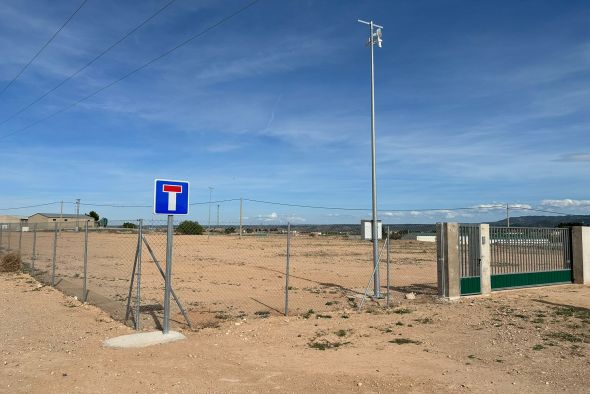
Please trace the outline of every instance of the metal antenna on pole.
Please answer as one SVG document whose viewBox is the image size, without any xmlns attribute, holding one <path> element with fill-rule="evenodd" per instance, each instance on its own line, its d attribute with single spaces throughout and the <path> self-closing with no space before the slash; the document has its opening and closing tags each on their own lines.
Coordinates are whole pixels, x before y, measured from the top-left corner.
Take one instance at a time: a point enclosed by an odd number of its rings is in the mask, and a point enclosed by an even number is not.
<svg viewBox="0 0 590 394">
<path fill-rule="evenodd" d="M 373 253 L 373 267 L 374 297 L 380 297 L 380 282 L 378 264 L 379 266 L 378 235 L 377 202 L 376 156 L 376 144 L 375 121 L 375 108 L 374 85 L 374 45 L 376 44 L 380 49 L 382 46 L 382 26 L 376 25 L 373 21 L 367 22 L 359 19 L 358 22 L 369 25 L 370 33 L 367 45 L 370 46 L 371 72 L 371 141 L 372 163 L 372 231 Z"/>
</svg>

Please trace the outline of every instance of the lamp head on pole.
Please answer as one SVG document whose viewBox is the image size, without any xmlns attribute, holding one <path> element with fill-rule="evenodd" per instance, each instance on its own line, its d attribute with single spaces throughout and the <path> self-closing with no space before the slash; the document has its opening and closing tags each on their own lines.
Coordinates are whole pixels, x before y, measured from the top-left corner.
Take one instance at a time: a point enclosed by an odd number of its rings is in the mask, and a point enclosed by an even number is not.
<svg viewBox="0 0 590 394">
<path fill-rule="evenodd" d="M 376 44 L 380 49 L 382 46 L 382 31 L 383 27 L 376 24 L 371 21 L 370 22 L 364 21 L 359 19 L 358 22 L 361 23 L 371 26 L 371 30 L 370 37 L 366 45 L 367 46 L 373 45 Z M 375 29 L 377 30 L 372 30 Z"/>
</svg>

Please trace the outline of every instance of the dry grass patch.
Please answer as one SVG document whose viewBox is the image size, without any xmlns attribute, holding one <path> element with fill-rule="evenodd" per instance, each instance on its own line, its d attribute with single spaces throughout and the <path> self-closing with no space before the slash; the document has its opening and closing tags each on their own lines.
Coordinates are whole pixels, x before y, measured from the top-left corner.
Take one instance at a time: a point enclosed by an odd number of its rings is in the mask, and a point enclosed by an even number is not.
<svg viewBox="0 0 590 394">
<path fill-rule="evenodd" d="M 22 263 L 20 255 L 14 252 L 4 255 L 0 260 L 0 272 L 19 272 L 21 269 L 21 265 Z"/>
</svg>

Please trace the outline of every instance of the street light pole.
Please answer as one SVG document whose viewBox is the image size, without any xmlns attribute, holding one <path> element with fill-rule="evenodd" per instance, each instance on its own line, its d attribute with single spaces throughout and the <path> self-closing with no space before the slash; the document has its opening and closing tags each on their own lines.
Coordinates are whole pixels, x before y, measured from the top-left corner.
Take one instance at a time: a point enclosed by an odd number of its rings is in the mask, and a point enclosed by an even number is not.
<svg viewBox="0 0 590 394">
<path fill-rule="evenodd" d="M 370 47 L 371 69 L 371 143 L 372 165 L 372 226 L 373 260 L 374 278 L 373 276 L 374 288 L 374 297 L 380 297 L 380 285 L 378 245 L 377 190 L 376 167 L 376 144 L 375 121 L 375 108 L 374 85 L 374 45 L 382 46 L 381 29 L 384 27 L 374 24 L 373 20 L 369 22 L 358 20 L 358 22 L 369 25 L 370 33 L 368 44 Z"/>
</svg>

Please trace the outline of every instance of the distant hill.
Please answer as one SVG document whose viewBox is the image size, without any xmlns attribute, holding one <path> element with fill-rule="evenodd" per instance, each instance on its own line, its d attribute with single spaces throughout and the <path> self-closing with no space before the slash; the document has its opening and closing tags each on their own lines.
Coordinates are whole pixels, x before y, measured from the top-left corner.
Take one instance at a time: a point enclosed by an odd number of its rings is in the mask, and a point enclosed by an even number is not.
<svg viewBox="0 0 590 394">
<path fill-rule="evenodd" d="M 510 217 L 510 227 L 556 227 L 560 224 L 565 223 L 579 223 L 590 226 L 590 215 L 569 215 L 565 216 L 532 216 Z M 313 232 L 320 232 L 324 234 L 339 234 L 360 235 L 360 224 L 295 224 L 290 227 L 297 231 L 306 233 Z M 432 223 L 430 224 L 384 224 L 385 228 L 389 227 L 392 232 L 413 233 L 434 233 L 436 230 L 436 224 Z M 286 231 L 287 225 L 244 225 L 245 232 L 282 232 Z M 488 223 L 492 226 L 506 226 L 506 219 Z M 219 226 L 221 228 L 236 226 Z"/>
<path fill-rule="evenodd" d="M 514 217 L 510 218 L 510 226 L 519 227 L 556 227 L 561 223 L 580 223 L 586 225 L 590 225 L 590 215 L 569 215 L 565 216 L 528 216 Z M 490 225 L 497 226 L 506 226 L 506 219 L 489 223 Z"/>
</svg>

